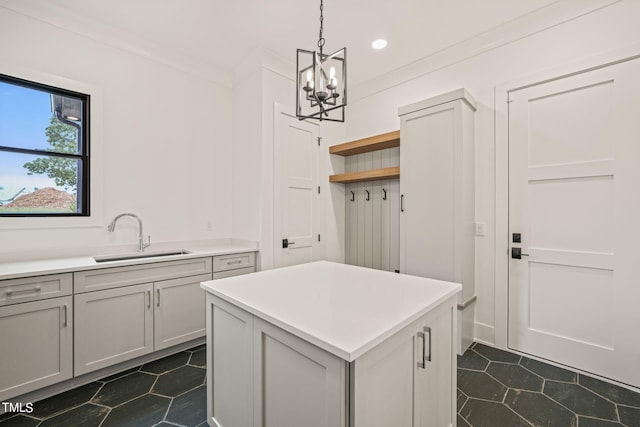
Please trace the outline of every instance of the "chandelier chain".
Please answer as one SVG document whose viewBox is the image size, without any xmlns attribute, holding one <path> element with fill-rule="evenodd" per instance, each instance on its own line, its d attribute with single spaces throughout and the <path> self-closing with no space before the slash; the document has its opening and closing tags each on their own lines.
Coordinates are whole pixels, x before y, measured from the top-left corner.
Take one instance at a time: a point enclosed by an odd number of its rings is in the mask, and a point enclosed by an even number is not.
<svg viewBox="0 0 640 427">
<path fill-rule="evenodd" d="M 321 59 L 322 57 L 323 53 L 323 47 L 325 43 L 325 40 L 323 36 L 323 0 L 321 0 L 320 5 L 320 26 L 319 33 L 318 46 L 320 54 Z"/>
</svg>

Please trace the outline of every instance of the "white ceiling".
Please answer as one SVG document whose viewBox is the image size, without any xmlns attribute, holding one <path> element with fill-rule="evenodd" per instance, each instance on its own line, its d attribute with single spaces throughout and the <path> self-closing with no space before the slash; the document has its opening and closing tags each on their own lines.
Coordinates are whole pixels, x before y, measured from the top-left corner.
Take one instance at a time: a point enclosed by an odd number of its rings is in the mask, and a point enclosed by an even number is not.
<svg viewBox="0 0 640 427">
<path fill-rule="evenodd" d="M 115 29 L 124 37 L 129 35 L 136 39 L 143 39 L 164 49 L 168 55 L 173 52 L 190 57 L 228 73 L 233 73 L 235 68 L 254 48 L 265 48 L 294 64 L 296 47 L 315 51 L 318 36 L 320 0 L 47 0 L 48 5 Z M 324 18 L 325 52 L 331 52 L 346 45 L 348 53 L 349 75 L 350 84 L 358 84 L 421 59 L 450 46 L 488 31 L 562 0 L 324 0 Z M 369 45 L 375 38 L 386 38 L 390 44 L 384 51 L 374 51 Z"/>
</svg>

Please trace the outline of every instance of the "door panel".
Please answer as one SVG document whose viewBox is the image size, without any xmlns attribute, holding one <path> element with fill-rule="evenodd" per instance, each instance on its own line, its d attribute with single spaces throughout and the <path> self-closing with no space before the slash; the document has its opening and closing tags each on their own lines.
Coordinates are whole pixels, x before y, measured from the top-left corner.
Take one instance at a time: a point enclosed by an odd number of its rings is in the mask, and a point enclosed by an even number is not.
<svg viewBox="0 0 640 427">
<path fill-rule="evenodd" d="M 156 282 L 154 286 L 154 301 L 155 305 L 154 314 L 154 350 L 159 350 L 205 336 L 205 312 L 204 308 L 205 298 L 205 292 L 200 286 L 200 282 L 213 279 L 211 274 L 202 275 Z"/>
<path fill-rule="evenodd" d="M 317 125 L 299 120 L 283 111 L 277 104 L 275 114 L 274 157 L 274 240 L 275 266 L 278 267 L 310 262 L 315 259 L 314 249 L 317 242 L 317 191 L 318 181 L 317 177 L 318 155 L 317 139 L 319 130 Z M 289 244 L 288 248 L 283 248 L 282 239 L 287 239 Z"/>
<path fill-rule="evenodd" d="M 636 187 L 640 181 L 639 116 L 640 108 L 640 85 L 635 77 L 640 71 L 639 60 L 633 60 L 514 91 L 509 94 L 509 207 L 510 241 L 514 233 L 521 233 L 522 243 L 509 242 L 512 248 L 522 248 L 523 259 L 511 259 L 509 267 L 509 347 L 626 383 L 640 387 L 640 344 L 633 338 L 635 325 L 640 324 L 640 313 L 635 306 L 640 298 L 640 287 L 638 283 L 640 251 L 637 244 L 640 234 L 636 221 L 640 214 Z"/>
<path fill-rule="evenodd" d="M 153 352 L 153 283 L 137 285 L 80 294 L 74 296 L 74 374 L 78 376 Z"/>
<path fill-rule="evenodd" d="M 1 368 L 0 383 L 0 399 L 5 402 L 16 396 L 72 378 L 72 296 L 62 297 L 5 306 L 0 308 L 0 364 Z"/>
<path fill-rule="evenodd" d="M 455 143 L 453 130 L 456 125 L 456 112 L 452 102 L 409 114 L 401 131 L 404 138 L 413 143 L 403 145 L 400 153 L 402 169 L 412 171 L 410 179 L 401 179 L 400 188 L 403 199 L 401 203 L 402 209 L 401 233 L 403 240 L 400 247 L 401 269 L 402 273 L 443 280 L 453 280 L 457 277 L 454 264 L 455 256 L 454 226 L 456 217 L 455 200 Z"/>
<path fill-rule="evenodd" d="M 254 425 L 269 427 L 292 426 L 319 427 L 342 426 L 346 417 L 345 406 L 346 362 L 335 356 L 258 318 L 253 318 L 253 355 Z"/>
</svg>

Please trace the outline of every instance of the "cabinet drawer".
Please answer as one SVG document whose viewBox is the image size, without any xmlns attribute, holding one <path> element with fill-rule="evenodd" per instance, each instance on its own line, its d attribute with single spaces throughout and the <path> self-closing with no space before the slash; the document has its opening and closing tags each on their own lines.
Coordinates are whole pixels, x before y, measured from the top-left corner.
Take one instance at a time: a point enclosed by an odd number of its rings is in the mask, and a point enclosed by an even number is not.
<svg viewBox="0 0 640 427">
<path fill-rule="evenodd" d="M 213 274 L 213 279 L 219 279 L 241 275 L 247 274 L 255 272 L 255 267 L 247 267 L 245 268 L 217 272 Z"/>
<path fill-rule="evenodd" d="M 12 279 L 0 281 L 0 306 L 51 298 L 68 295 L 72 294 L 72 273 L 59 274 Z"/>
<path fill-rule="evenodd" d="M 213 272 L 215 273 L 223 271 L 232 270 L 249 267 L 255 266 L 255 252 L 246 252 L 248 253 L 233 254 L 217 256 L 213 257 Z"/>
<path fill-rule="evenodd" d="M 176 278 L 212 273 L 212 264 L 211 257 L 201 258 L 145 264 L 122 267 L 117 267 L 93 270 L 82 271 L 74 273 L 74 289 L 76 294 L 86 292 L 113 288 Z"/>
</svg>

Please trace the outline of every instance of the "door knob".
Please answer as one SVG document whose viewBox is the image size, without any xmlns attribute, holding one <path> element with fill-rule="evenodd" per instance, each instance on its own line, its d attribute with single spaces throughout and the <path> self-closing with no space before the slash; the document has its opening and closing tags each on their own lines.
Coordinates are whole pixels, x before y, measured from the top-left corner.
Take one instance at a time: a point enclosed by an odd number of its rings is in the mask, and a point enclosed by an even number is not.
<svg viewBox="0 0 640 427">
<path fill-rule="evenodd" d="M 286 239 L 282 239 L 282 248 L 288 248 L 290 244 L 291 245 L 295 244 L 295 242 L 291 242 L 287 239 L 289 238 L 284 238 Z"/>
<path fill-rule="evenodd" d="M 523 253 L 521 248 L 513 247 L 511 249 L 511 257 L 514 259 L 521 259 L 523 255 L 524 256 L 529 256 L 529 254 Z"/>
</svg>

